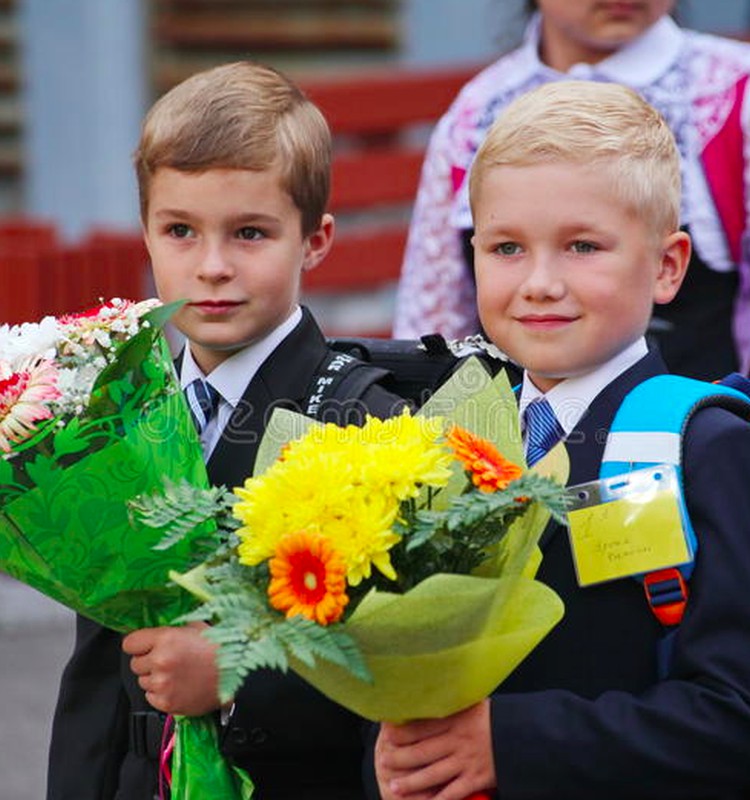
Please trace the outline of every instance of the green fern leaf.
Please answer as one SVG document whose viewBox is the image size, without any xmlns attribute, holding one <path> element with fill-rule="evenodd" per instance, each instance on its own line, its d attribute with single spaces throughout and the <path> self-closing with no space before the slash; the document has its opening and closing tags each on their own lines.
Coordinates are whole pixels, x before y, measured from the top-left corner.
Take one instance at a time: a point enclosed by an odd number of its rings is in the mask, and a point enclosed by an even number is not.
<svg viewBox="0 0 750 800">
<path fill-rule="evenodd" d="M 165 479 L 163 492 L 149 495 L 141 495 L 130 502 L 129 506 L 135 520 L 149 527 L 162 530 L 165 535 L 155 546 L 156 551 L 170 548 L 200 526 L 215 520 L 220 521 L 226 509 L 226 490 L 222 488 L 205 489 L 194 486 L 185 480 L 175 484 Z"/>
</svg>

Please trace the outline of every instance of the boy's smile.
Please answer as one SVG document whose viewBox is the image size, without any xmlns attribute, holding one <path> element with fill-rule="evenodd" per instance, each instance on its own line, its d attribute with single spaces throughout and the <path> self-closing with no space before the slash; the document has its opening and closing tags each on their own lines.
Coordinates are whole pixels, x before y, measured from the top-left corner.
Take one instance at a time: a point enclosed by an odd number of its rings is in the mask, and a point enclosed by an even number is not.
<svg viewBox="0 0 750 800">
<path fill-rule="evenodd" d="M 297 304 L 302 271 L 316 266 L 330 247 L 334 221 L 326 214 L 320 228 L 308 237 L 302 237 L 301 214 L 288 193 L 282 189 L 277 169 L 258 171 L 234 169 L 211 169 L 201 172 L 187 172 L 161 167 L 151 179 L 147 216 L 144 231 L 159 295 L 164 303 L 185 299 L 189 302 L 174 315 L 173 322 L 188 337 L 196 362 L 206 374 L 242 347 L 264 337 L 288 318 Z"/>
<path fill-rule="evenodd" d="M 659 236 L 649 222 L 628 209 L 613 189 L 613 173 L 600 164 L 593 166 L 550 162 L 521 167 L 500 166 L 488 169 L 479 186 L 475 201 L 475 258 L 479 312 L 484 329 L 496 345 L 527 369 L 534 383 L 544 392 L 564 378 L 584 374 L 600 366 L 645 333 L 654 303 L 670 302 L 678 290 L 689 254 L 689 238 L 683 233 Z"/>
</svg>

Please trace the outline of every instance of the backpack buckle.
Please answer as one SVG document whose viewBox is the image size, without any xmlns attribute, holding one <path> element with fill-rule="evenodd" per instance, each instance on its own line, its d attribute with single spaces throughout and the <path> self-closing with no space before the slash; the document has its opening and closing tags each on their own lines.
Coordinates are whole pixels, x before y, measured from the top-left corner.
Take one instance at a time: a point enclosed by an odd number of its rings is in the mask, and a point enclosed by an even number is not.
<svg viewBox="0 0 750 800">
<path fill-rule="evenodd" d="M 686 606 L 688 595 L 687 586 L 679 569 L 673 567 L 648 573 L 644 578 L 643 583 L 644 591 L 650 608 L 660 623 L 666 626 L 675 626 L 681 622 Z"/>
</svg>

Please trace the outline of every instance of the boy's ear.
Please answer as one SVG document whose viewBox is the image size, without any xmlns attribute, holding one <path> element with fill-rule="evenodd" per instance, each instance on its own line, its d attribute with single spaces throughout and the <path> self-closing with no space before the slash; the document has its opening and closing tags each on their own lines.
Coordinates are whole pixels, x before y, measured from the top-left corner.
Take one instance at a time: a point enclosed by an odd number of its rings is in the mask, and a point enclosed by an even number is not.
<svg viewBox="0 0 750 800">
<path fill-rule="evenodd" d="M 685 277 L 692 247 L 689 235 L 682 231 L 677 231 L 663 238 L 661 249 L 661 259 L 654 289 L 654 303 L 659 304 L 665 304 L 670 302 L 676 295 Z"/>
<path fill-rule="evenodd" d="M 302 267 L 303 271 L 308 271 L 316 267 L 325 257 L 331 248 L 333 242 L 335 227 L 334 217 L 329 213 L 325 213 L 321 219 L 321 223 L 318 229 L 308 236 L 305 243 L 305 255 Z"/>
</svg>

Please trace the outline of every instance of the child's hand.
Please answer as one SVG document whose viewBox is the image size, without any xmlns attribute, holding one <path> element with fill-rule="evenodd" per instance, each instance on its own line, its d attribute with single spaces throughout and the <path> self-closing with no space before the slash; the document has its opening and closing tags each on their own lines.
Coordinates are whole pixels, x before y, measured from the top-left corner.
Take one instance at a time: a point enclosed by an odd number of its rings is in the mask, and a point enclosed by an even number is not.
<svg viewBox="0 0 750 800">
<path fill-rule="evenodd" d="M 444 719 L 416 721 L 400 726 L 383 723 L 375 748 L 375 766 L 380 790 L 383 800 L 464 800 L 474 793 L 495 788 L 496 780 L 491 740 L 489 699 Z"/>
<path fill-rule="evenodd" d="M 202 623 L 192 623 L 183 627 L 146 628 L 128 634 L 123 640 L 123 651 L 132 656 L 129 664 L 146 696 L 147 702 L 155 708 L 166 713 L 193 716 L 203 715 L 217 709 L 220 704 L 218 696 L 218 674 L 215 658 L 216 646 L 200 634 L 207 626 Z"/>
</svg>

